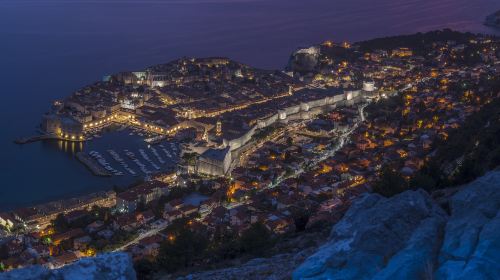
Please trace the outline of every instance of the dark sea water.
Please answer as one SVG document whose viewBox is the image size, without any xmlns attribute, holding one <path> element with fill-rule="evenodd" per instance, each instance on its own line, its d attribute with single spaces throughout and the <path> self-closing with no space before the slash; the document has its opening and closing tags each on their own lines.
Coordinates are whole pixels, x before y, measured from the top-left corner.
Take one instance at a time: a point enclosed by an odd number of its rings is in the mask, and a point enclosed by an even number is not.
<svg viewBox="0 0 500 280">
<path fill-rule="evenodd" d="M 168 61 L 183 56 L 226 56 L 261 68 L 282 68 L 286 63 L 289 55 L 295 48 L 320 42 L 326 39 L 355 41 L 383 36 L 444 28 L 496 34 L 500 33 L 481 24 L 485 16 L 500 8 L 500 0 L 236 0 L 117 1 L 97 0 L 91 1 L 51 0 L 0 0 L 0 110 L 1 114 L 0 153 L 0 210 L 9 209 L 110 188 L 113 184 L 127 184 L 119 180 L 94 177 L 72 156 L 75 149 L 89 150 L 88 144 L 76 147 L 55 142 L 37 143 L 21 146 L 11 143 L 14 138 L 33 134 L 42 114 L 49 108 L 51 101 L 67 96 L 73 91 L 110 73 L 125 70 L 141 69 L 149 65 Z M 125 136 L 115 139 L 122 144 L 136 141 Z M 101 142 L 110 143 L 109 138 Z M 109 147 L 104 144 L 101 149 Z"/>
</svg>

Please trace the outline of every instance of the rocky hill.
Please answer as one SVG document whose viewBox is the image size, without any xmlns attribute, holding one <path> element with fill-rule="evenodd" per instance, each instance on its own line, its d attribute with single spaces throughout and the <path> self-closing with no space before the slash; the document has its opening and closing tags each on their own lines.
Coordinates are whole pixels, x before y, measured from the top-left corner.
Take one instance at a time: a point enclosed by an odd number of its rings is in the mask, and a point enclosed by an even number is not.
<svg viewBox="0 0 500 280">
<path fill-rule="evenodd" d="M 348 211 L 342 220 L 333 227 L 330 240 L 296 269 L 293 273 L 293 279 L 500 279 L 500 201 L 500 172 L 496 171 L 488 174 L 463 187 L 448 200 L 449 215 L 424 191 L 407 191 L 391 198 L 385 198 L 376 194 L 368 194 L 358 199 Z"/>
<path fill-rule="evenodd" d="M 499 28 L 500 28 L 500 11 L 497 11 L 497 12 L 490 15 L 486 17 L 485 24 L 485 25 L 494 27 Z"/>
</svg>

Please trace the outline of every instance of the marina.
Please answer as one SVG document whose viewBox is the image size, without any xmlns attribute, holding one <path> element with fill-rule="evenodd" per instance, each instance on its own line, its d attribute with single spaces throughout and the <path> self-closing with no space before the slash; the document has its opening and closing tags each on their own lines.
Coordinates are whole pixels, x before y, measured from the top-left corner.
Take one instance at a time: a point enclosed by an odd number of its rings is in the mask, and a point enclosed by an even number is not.
<svg viewBox="0 0 500 280">
<path fill-rule="evenodd" d="M 168 170 L 178 162 L 178 156 L 179 152 L 178 143 L 174 142 L 169 142 L 166 137 L 160 137 L 156 135 L 149 134 L 136 128 L 129 128 L 123 125 L 114 127 L 105 133 L 93 132 L 92 136 L 87 136 L 85 144 L 80 152 L 78 152 L 77 157 L 95 176 L 103 176 L 115 178 L 122 177 L 127 181 L 133 180 L 128 178 L 146 177 L 153 174 Z M 156 139 L 154 144 L 147 140 L 152 138 Z M 114 141 L 119 138 L 126 141 Z"/>
<path fill-rule="evenodd" d="M 110 165 L 107 161 L 100 153 L 95 151 L 92 151 L 88 153 L 92 158 L 100 164 L 103 168 L 117 176 L 122 176 L 123 174 L 123 173 L 117 170 Z"/>
<path fill-rule="evenodd" d="M 136 157 L 134 153 L 127 150 L 124 150 L 125 153 L 129 158 L 131 160 L 137 165 L 144 174 L 148 175 L 152 173 L 151 171 L 147 169 L 145 164 L 144 164 L 138 159 Z"/>
<path fill-rule="evenodd" d="M 144 149 L 139 149 L 139 152 L 143 158 L 145 160 L 151 164 L 156 170 L 160 170 L 160 167 L 150 159 L 149 155 L 146 153 Z"/>
<path fill-rule="evenodd" d="M 112 150 L 107 150 L 109 154 L 113 157 L 113 159 L 117 162 L 127 171 L 133 176 L 137 176 L 137 173 L 131 168 L 129 166 L 125 161 L 124 159 L 120 157 L 120 156 L 116 151 Z"/>
<path fill-rule="evenodd" d="M 150 147 L 150 148 L 152 152 L 160 163 L 163 164 L 165 164 L 165 162 L 162 157 L 158 154 L 157 150 L 153 147 Z"/>
<path fill-rule="evenodd" d="M 86 166 L 94 175 L 98 176 L 102 176 L 106 177 L 111 176 L 113 175 L 105 169 L 98 165 L 91 157 L 86 154 L 82 152 L 80 152 L 76 154 L 76 158 Z"/>
</svg>

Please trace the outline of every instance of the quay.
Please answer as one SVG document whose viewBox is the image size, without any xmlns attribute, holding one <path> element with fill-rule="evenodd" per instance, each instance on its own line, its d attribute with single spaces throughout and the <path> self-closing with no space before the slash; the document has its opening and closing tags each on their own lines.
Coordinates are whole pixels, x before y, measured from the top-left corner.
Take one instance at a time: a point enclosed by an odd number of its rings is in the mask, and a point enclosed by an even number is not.
<svg viewBox="0 0 500 280">
<path fill-rule="evenodd" d="M 19 139 L 14 140 L 14 143 L 19 144 L 25 144 L 38 141 L 53 139 L 58 139 L 58 137 L 54 135 L 49 135 L 45 134 L 43 135 L 36 135 L 36 136 L 17 138 Z"/>
<path fill-rule="evenodd" d="M 100 166 L 95 163 L 91 157 L 86 154 L 82 152 L 78 152 L 76 155 L 77 159 L 85 165 L 93 174 L 97 176 L 101 176 L 105 177 L 112 176 L 112 174 Z"/>
<path fill-rule="evenodd" d="M 39 135 L 19 138 L 14 140 L 14 143 L 22 145 L 22 144 L 26 144 L 39 141 L 48 140 L 62 140 L 76 142 L 81 142 L 86 140 L 84 139 L 69 139 L 60 137 L 56 135 L 46 134 L 42 134 L 44 135 Z"/>
</svg>

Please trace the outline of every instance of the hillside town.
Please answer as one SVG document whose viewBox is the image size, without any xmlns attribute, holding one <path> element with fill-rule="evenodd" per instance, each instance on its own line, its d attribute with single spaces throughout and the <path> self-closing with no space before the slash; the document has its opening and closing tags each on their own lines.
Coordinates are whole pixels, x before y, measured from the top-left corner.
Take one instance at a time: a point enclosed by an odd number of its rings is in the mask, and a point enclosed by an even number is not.
<svg viewBox="0 0 500 280">
<path fill-rule="evenodd" d="M 87 141 L 102 128 L 114 123 L 138 127 L 166 138 L 187 132 L 193 135 L 182 141 L 179 164 L 174 171 L 153 173 L 148 180 L 126 189 L 117 189 L 0 213 L 0 271 L 38 264 L 56 268 L 101 252 L 124 250 L 136 261 L 163 259 L 166 246 L 174 246 L 186 231 L 202 234 L 213 247 L 220 246 L 221 234 L 238 241 L 259 225 L 272 236 L 283 236 L 331 225 L 340 219 L 354 198 L 371 191 L 387 168 L 398 173 L 409 183 L 434 154 L 435 142 L 446 142 L 451 131 L 460 127 L 468 117 L 500 95 L 491 85 L 500 78 L 500 38 L 440 30 L 435 33 L 412 35 L 393 40 L 389 38 L 356 43 L 326 41 L 319 45 L 297 50 L 284 71 L 263 71 L 223 58 L 192 59 L 183 58 L 170 63 L 154 66 L 140 72 L 127 72 L 105 77 L 102 81 L 79 90 L 65 100 L 56 102 L 51 112 L 44 116 L 42 126 L 45 132 L 70 141 Z M 193 257 L 193 264 L 206 264 L 211 261 Z"/>
</svg>

